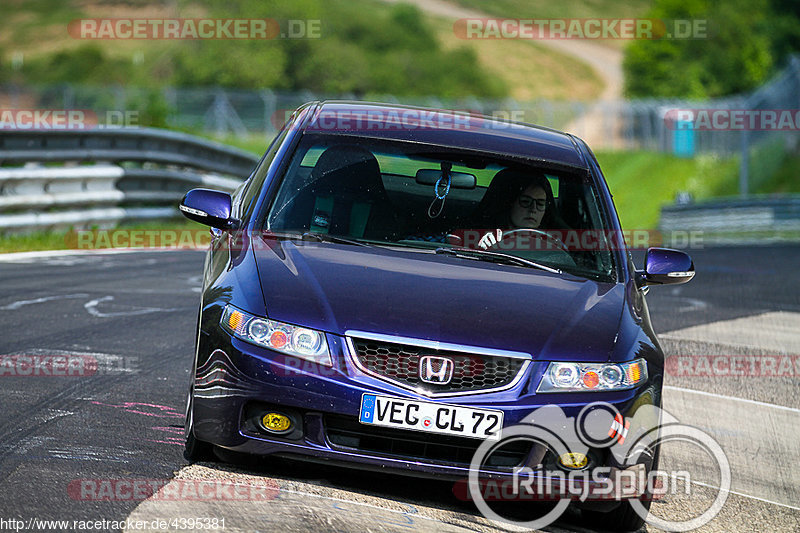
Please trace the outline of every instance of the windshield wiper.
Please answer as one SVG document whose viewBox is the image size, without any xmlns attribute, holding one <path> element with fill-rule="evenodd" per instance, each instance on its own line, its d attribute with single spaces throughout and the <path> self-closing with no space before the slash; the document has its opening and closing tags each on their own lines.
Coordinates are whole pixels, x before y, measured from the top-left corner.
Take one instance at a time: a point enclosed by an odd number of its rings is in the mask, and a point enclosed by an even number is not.
<svg viewBox="0 0 800 533">
<path fill-rule="evenodd" d="M 535 268 L 557 274 L 563 274 L 562 270 L 548 266 L 510 254 L 465 248 L 442 248 L 435 249 L 435 253 L 445 255 L 462 258 L 488 261 L 496 263 L 513 264 Z"/>
<path fill-rule="evenodd" d="M 367 247 L 369 244 L 359 241 L 338 236 L 313 232 L 304 232 L 302 235 L 303 240 L 315 240 L 319 242 L 327 242 L 339 244 L 344 244 Z"/>
<path fill-rule="evenodd" d="M 307 231 L 302 233 L 296 232 L 268 231 L 266 235 L 281 238 L 305 241 L 327 242 L 339 244 L 345 244 L 359 246 L 370 246 L 369 244 L 347 238 Z"/>
</svg>

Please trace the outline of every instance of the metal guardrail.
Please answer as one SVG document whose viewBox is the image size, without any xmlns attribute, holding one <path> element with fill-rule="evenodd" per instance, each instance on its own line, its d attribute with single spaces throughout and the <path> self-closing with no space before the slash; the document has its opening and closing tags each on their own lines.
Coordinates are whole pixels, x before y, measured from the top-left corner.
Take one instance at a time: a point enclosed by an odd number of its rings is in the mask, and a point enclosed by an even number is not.
<svg viewBox="0 0 800 533">
<path fill-rule="evenodd" d="M 743 199 L 739 198 L 721 199 L 707 202 L 665 206 L 662 208 L 659 228 L 664 236 L 694 232 L 698 234 L 704 244 L 728 244 L 761 243 L 800 240 L 800 195 L 788 195 L 780 197 L 756 196 Z"/>
<path fill-rule="evenodd" d="M 186 191 L 194 187 L 205 187 L 232 191 L 248 176 L 258 159 L 247 152 L 185 134 L 153 129 L 120 129 L 44 131 L 8 131 L 0 134 L 0 229 L 15 230 L 106 224 L 126 219 L 170 218 L 178 215 L 176 204 Z"/>
<path fill-rule="evenodd" d="M 566 129 L 587 141 L 593 149 L 639 149 L 685 153 L 687 140 L 685 129 L 676 130 L 674 122 L 665 118 L 670 110 L 712 109 L 733 110 L 778 109 L 797 110 L 800 90 L 800 56 L 789 57 L 786 68 L 753 93 L 702 102 L 682 99 L 655 99 L 594 102 L 540 99 L 527 101 L 510 99 L 451 98 L 431 96 L 401 96 L 389 94 L 370 94 L 369 100 L 451 109 L 494 115 L 499 119 L 529 122 L 558 129 Z M 309 101 L 331 99 L 361 99 L 357 94 L 328 94 L 305 91 L 267 90 L 241 90 L 204 87 L 190 88 L 165 87 L 157 97 L 166 110 L 165 122 L 172 128 L 212 132 L 218 135 L 263 135 L 271 138 L 297 106 Z M 0 94 L 12 108 L 34 106 L 39 109 L 66 109 L 89 110 L 99 116 L 110 113 L 116 116 L 136 110 L 154 94 L 151 90 L 127 86 L 95 86 L 73 85 L 20 86 L 0 83 Z M 743 146 L 754 145 L 775 134 L 787 138 L 797 138 L 797 130 L 740 131 L 698 128 L 692 130 L 690 145 L 692 153 L 712 153 L 725 156 L 742 152 Z"/>
<path fill-rule="evenodd" d="M 7 130 L 0 133 L 0 159 L 1 163 L 72 161 L 149 162 L 170 165 L 180 165 L 225 174 L 247 177 L 257 159 L 247 152 L 235 148 L 182 133 L 150 128 L 99 128 L 90 130 Z"/>
</svg>

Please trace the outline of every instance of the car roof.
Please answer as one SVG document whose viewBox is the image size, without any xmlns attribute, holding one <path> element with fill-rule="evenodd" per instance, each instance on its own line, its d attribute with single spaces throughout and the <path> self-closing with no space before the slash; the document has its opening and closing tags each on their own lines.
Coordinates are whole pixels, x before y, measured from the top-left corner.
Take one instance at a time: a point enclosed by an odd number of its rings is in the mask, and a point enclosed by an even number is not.
<svg viewBox="0 0 800 533">
<path fill-rule="evenodd" d="M 520 159 L 537 161 L 587 171 L 588 164 L 574 137 L 566 133 L 538 126 L 502 120 L 490 117 L 449 110 L 367 102 L 327 101 L 316 103 L 303 127 L 305 133 L 313 133 L 355 136 L 429 144 L 505 155 Z"/>
</svg>

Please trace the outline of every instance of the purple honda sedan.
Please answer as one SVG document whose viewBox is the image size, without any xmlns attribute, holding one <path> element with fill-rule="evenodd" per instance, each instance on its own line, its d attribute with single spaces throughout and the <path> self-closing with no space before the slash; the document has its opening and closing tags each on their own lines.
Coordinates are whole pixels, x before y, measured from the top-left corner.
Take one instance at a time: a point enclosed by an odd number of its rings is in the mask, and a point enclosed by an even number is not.
<svg viewBox="0 0 800 533">
<path fill-rule="evenodd" d="M 664 357 L 649 320 L 644 296 L 649 285 L 686 282 L 695 274 L 691 259 L 681 251 L 649 248 L 642 271 L 634 268 L 609 191 L 594 155 L 582 140 L 559 131 L 454 112 L 357 102 L 313 102 L 296 109 L 249 177 L 232 195 L 200 188 L 188 192 L 179 207 L 185 216 L 210 226 L 213 236 L 206 262 L 186 420 L 186 457 L 196 461 L 215 449 L 317 461 L 439 479 L 466 480 L 471 473 L 486 481 L 603 469 L 607 472 L 656 468 L 658 446 L 641 446 L 633 462 L 622 459 L 607 444 L 634 440 L 639 409 L 660 406 Z M 587 419 L 594 411 L 606 413 L 600 432 L 589 438 L 550 431 L 568 450 L 541 438 L 505 438 L 537 420 L 543 407 L 558 408 L 566 419 Z M 634 529 L 642 523 L 627 499 L 588 503 L 584 508 L 615 529 Z"/>
</svg>

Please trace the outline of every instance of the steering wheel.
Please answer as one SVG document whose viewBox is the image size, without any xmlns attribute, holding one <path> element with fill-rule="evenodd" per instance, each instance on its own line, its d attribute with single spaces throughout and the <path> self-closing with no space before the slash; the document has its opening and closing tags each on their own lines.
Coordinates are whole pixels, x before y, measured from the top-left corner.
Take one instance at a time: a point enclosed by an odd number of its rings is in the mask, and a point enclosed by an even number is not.
<svg viewBox="0 0 800 533">
<path fill-rule="evenodd" d="M 532 228 L 521 228 L 504 232 L 502 234 L 502 238 L 498 240 L 492 238 L 488 239 L 488 245 L 485 249 L 501 249 L 501 243 L 505 241 L 510 240 L 518 235 L 531 234 L 538 238 L 543 238 L 552 243 L 567 254 L 571 255 L 567 247 L 559 238 L 544 231 Z M 482 243 L 486 237 L 494 237 L 495 233 L 491 232 L 485 235 L 481 240 Z"/>
</svg>

